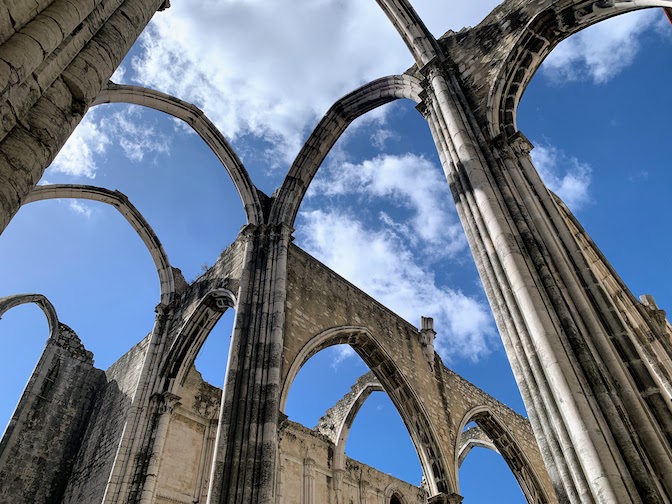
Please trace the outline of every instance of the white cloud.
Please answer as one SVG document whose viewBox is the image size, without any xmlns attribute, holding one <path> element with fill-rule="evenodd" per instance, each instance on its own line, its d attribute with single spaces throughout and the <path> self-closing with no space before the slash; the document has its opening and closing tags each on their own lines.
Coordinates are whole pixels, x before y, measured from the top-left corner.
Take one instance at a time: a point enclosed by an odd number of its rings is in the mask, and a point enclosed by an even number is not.
<svg viewBox="0 0 672 504">
<path fill-rule="evenodd" d="M 341 363 L 347 359 L 355 356 L 356 354 L 354 350 L 351 346 L 347 345 L 336 345 L 330 348 L 332 354 L 332 360 L 331 364 L 332 368 L 338 368 Z"/>
<path fill-rule="evenodd" d="M 402 73 L 413 63 L 411 55 L 400 37 L 376 2 L 356 0 L 232 0 L 217 2 L 206 0 L 192 0 L 188 2 L 174 2 L 170 9 L 156 16 L 141 38 L 141 52 L 133 61 L 134 79 L 145 85 L 177 96 L 200 106 L 231 141 L 248 134 L 271 140 L 275 150 L 268 156 L 278 164 L 287 164 L 298 150 L 307 133 L 334 101 L 366 82 L 385 75 Z M 470 5 L 456 6 L 452 3 L 421 0 L 416 6 L 424 16 L 441 25 L 440 34 L 450 27 L 458 29 L 466 22 L 478 22 L 497 1 L 491 0 L 476 8 Z"/>
<path fill-rule="evenodd" d="M 336 99 L 367 81 L 392 73 L 402 73 L 413 61 L 392 26 L 374 2 L 327 0 L 228 1 L 216 3 L 205 0 L 193 0 L 189 2 L 175 2 L 170 9 L 156 17 L 141 38 L 142 53 L 133 62 L 136 79 L 143 84 L 175 95 L 200 105 L 230 140 L 249 133 L 272 140 L 286 161 L 297 151 L 307 131 Z"/>
<path fill-rule="evenodd" d="M 397 140 L 401 137 L 397 134 L 391 130 L 382 127 L 377 129 L 370 135 L 371 142 L 373 146 L 381 150 L 384 149 L 388 140 Z"/>
<path fill-rule="evenodd" d="M 97 168 L 96 157 L 103 155 L 112 141 L 101 125 L 96 111 L 92 110 L 85 116 L 56 157 L 50 166 L 51 173 L 61 173 L 76 177 L 94 178 Z"/>
<path fill-rule="evenodd" d="M 92 214 L 92 209 L 87 205 L 77 200 L 69 200 L 69 207 L 73 212 L 86 218 L 90 218 Z"/>
<path fill-rule="evenodd" d="M 115 70 L 110 79 L 113 82 L 119 84 L 125 83 L 124 76 L 125 78 L 126 71 L 126 67 L 123 65 L 119 65 L 119 67 Z"/>
<path fill-rule="evenodd" d="M 394 227 L 408 240 L 414 244 L 429 245 L 435 256 L 452 257 L 466 248 L 466 239 L 453 207 L 451 194 L 440 167 L 423 157 L 415 154 L 408 153 L 403 155 L 382 155 L 358 164 L 343 161 L 332 163 L 321 171 L 319 177 L 313 182 L 309 195 L 313 201 L 320 196 L 355 195 L 387 198 L 398 207 L 410 210 L 411 214 L 407 224 L 395 222 L 388 213 L 380 213 L 383 223 Z"/>
<path fill-rule="evenodd" d="M 437 334 L 436 349 L 445 358 L 460 357 L 475 360 L 488 354 L 494 343 L 494 326 L 488 307 L 482 302 L 459 291 L 437 285 L 433 273 L 418 263 L 403 241 L 391 230 L 374 231 L 364 228 L 354 216 L 336 211 L 315 210 L 301 213 L 297 234 L 302 246 L 334 270 L 407 320 L 417 325 L 422 315 L 434 317 Z"/>
<path fill-rule="evenodd" d="M 589 188 L 592 176 L 592 169 L 588 164 L 580 162 L 576 157 L 569 156 L 555 146 L 542 144 L 536 146 L 531 153 L 534 164 L 546 185 L 562 199 L 572 211 L 577 211 L 590 202 Z"/>
<path fill-rule="evenodd" d="M 659 17 L 658 9 L 647 9 L 640 11 L 615 17 L 590 27 L 560 43 L 551 53 L 543 63 L 542 70 L 546 76 L 557 82 L 570 81 L 590 80 L 597 84 L 606 82 L 632 64 L 640 48 L 638 36 L 644 30 L 655 26 Z"/>
<path fill-rule="evenodd" d="M 149 123 L 142 120 L 140 109 L 135 106 L 129 106 L 120 111 L 116 111 L 109 116 L 101 120 L 101 125 L 110 131 L 112 136 L 116 140 L 128 159 L 135 162 L 141 162 L 146 154 L 169 153 L 168 139 L 160 133 Z"/>
<path fill-rule="evenodd" d="M 151 123 L 143 119 L 139 107 L 127 106 L 112 112 L 97 108 L 90 110 L 79 124 L 49 167 L 50 173 L 60 173 L 79 178 L 95 178 L 99 162 L 104 162 L 110 148 L 117 144 L 130 161 L 141 162 L 147 154 L 169 154 L 169 139 L 161 135 Z"/>
</svg>

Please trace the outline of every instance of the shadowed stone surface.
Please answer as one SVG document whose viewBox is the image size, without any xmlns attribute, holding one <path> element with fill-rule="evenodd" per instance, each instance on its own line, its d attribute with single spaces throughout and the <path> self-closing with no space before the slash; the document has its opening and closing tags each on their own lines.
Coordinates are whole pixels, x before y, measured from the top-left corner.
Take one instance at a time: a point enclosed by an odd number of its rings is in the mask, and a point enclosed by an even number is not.
<svg viewBox="0 0 672 504">
<path fill-rule="evenodd" d="M 637 301 L 563 202 L 546 188 L 528 156 L 532 146 L 516 126 L 517 106 L 527 85 L 544 58 L 563 39 L 596 22 L 644 7 L 672 7 L 672 1 L 505 0 L 477 26 L 434 38 L 407 0 L 376 0 L 416 60 L 406 73 L 376 79 L 338 100 L 319 123 L 293 163 L 282 185 L 269 198 L 256 188 L 230 144 L 197 107 L 156 91 L 108 83 L 111 75 L 156 11 L 169 6 L 165 0 L 29 0 L 0 4 L 0 232 L 23 203 L 49 196 L 50 190 L 34 186 L 90 106 L 110 102 L 142 103 L 188 122 L 228 169 L 249 221 L 212 268 L 190 285 L 169 262 L 157 238 L 123 195 L 98 188 L 60 187 L 68 196 L 97 198 L 117 206 L 149 246 L 162 282 L 153 331 L 105 372 L 94 369 L 91 356 L 42 295 L 30 294 L 0 298 L 0 313 L 23 302 L 36 302 L 49 318 L 51 337 L 0 445 L 0 500 L 9 502 L 277 504 L 406 502 L 459 503 L 457 471 L 463 453 L 477 442 L 496 448 L 513 471 L 529 503 L 663 503 L 672 502 L 672 327 L 649 295 Z M 292 244 L 294 217 L 325 156 L 355 118 L 398 98 L 413 99 L 428 123 L 462 224 L 529 415 L 528 421 L 447 369 L 433 350 L 431 321 L 425 318 L 419 331 Z M 414 487 L 344 457 L 344 446 L 350 426 L 367 393 L 381 388 L 389 395 L 407 427 L 423 468 L 425 485 Z M 288 391 L 301 366 L 319 350 L 340 342 L 350 344 L 373 372 L 323 418 L 319 433 L 285 420 L 283 412 Z M 192 363 L 212 328 L 229 307 L 237 310 L 224 392 L 202 382 Z M 479 431 L 463 429 L 474 421 Z"/>
</svg>

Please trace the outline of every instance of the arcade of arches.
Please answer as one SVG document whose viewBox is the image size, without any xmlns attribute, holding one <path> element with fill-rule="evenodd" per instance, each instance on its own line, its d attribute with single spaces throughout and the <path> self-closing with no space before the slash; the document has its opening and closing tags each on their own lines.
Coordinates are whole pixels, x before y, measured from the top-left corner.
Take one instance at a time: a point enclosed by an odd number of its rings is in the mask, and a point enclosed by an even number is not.
<svg viewBox="0 0 672 504">
<path fill-rule="evenodd" d="M 282 503 L 460 503 L 458 467 L 472 446 L 495 448 L 509 465 L 529 503 L 672 503 L 672 328 L 651 297 L 636 300 L 564 204 L 545 187 L 528 156 L 532 147 L 516 126 L 517 104 L 538 66 L 559 42 L 587 26 L 619 14 L 650 7 L 672 8 L 672 1 L 505 0 L 476 27 L 434 38 L 407 0 L 376 0 L 414 56 L 415 64 L 402 75 L 384 77 L 359 88 L 335 103 L 311 134 L 280 187 L 269 197 L 258 190 L 227 140 L 197 107 L 157 91 L 111 83 L 109 78 L 154 14 L 170 5 L 167 0 L 38 0 L 6 3 L 0 12 L 0 73 L 2 80 L 0 142 L 0 232 L 24 203 L 52 197 L 91 198 L 115 205 L 139 234 L 155 260 L 160 285 L 154 329 L 105 372 L 98 370 L 74 333 L 57 319 L 57 308 L 37 293 L 0 298 L 0 313 L 26 302 L 38 303 L 50 321 L 51 337 L 0 444 L 0 502 L 277 504 Z M 418 330 L 291 243 L 294 219 L 311 182 L 327 153 L 354 119 L 397 98 L 410 98 L 427 120 L 500 333 L 529 414 L 529 421 L 447 369 L 434 351 L 432 319 L 423 319 Z M 127 102 L 151 107 L 185 121 L 204 139 L 230 174 L 246 213 L 247 225 L 208 271 L 189 285 L 170 264 L 157 235 L 123 194 L 85 186 L 34 187 L 89 107 L 108 102 Z M 425 477 L 418 488 L 346 457 L 344 447 L 351 424 L 364 399 L 375 390 L 385 390 L 398 410 L 417 451 Z M 283 413 L 287 394 L 300 368 L 314 353 L 334 344 L 350 344 L 370 369 L 312 430 L 288 420 Z M 224 391 L 204 383 L 192 362 L 213 327 L 228 308 L 237 312 Z"/>
</svg>

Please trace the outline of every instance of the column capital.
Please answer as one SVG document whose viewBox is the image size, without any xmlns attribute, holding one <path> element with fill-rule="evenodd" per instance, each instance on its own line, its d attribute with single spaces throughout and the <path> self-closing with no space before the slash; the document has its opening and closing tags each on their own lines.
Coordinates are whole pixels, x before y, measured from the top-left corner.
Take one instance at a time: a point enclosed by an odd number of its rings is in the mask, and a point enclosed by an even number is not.
<svg viewBox="0 0 672 504">
<path fill-rule="evenodd" d="M 509 145 L 518 156 L 525 156 L 529 155 L 534 146 L 527 138 L 522 132 L 518 131 L 512 136 L 508 140 Z"/>
</svg>

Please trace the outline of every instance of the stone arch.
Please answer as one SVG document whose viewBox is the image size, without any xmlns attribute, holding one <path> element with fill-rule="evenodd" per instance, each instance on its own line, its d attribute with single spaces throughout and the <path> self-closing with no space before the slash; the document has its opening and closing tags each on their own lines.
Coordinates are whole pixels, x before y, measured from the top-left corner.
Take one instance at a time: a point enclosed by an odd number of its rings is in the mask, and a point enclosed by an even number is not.
<svg viewBox="0 0 672 504">
<path fill-rule="evenodd" d="M 110 103 L 127 103 L 151 108 L 182 120 L 190 126 L 204 141 L 221 162 L 227 171 L 242 201 L 248 224 L 262 224 L 264 219 L 262 207 L 258 192 L 243 164 L 232 147 L 215 125 L 209 120 L 202 110 L 192 104 L 158 91 L 138 86 L 122 85 L 109 82 L 97 97 L 92 105 L 98 105 Z"/>
<path fill-rule="evenodd" d="M 523 29 L 519 31 L 517 41 L 508 49 L 503 62 L 491 85 L 487 99 L 486 113 L 492 138 L 502 135 L 508 138 L 513 136 L 517 131 L 516 118 L 518 105 L 527 86 L 543 61 L 559 43 L 574 34 L 592 25 L 618 15 L 646 8 L 659 7 L 672 8 L 672 0 L 648 0 L 615 2 L 614 0 L 599 1 L 587 3 L 574 0 L 566 0 L 558 2 L 545 1 L 537 11 L 533 13 Z"/>
<path fill-rule="evenodd" d="M 326 330 L 315 336 L 304 345 L 290 365 L 281 391 L 280 410 L 284 412 L 288 394 L 294 379 L 303 365 L 314 355 L 324 349 L 337 344 L 349 344 L 371 370 L 391 399 L 406 426 L 417 453 L 427 482 L 430 495 L 441 493 L 452 494 L 455 485 L 445 463 L 446 459 L 428 415 L 416 392 L 384 348 L 367 328 L 356 326 L 338 326 Z"/>
<path fill-rule="evenodd" d="M 116 208 L 129 223 L 141 238 L 151 255 L 156 267 L 160 282 L 161 302 L 165 304 L 171 303 L 175 290 L 175 283 L 173 271 L 163 246 L 149 224 L 142 215 L 123 193 L 93 186 L 68 184 L 54 184 L 35 187 L 29 194 L 23 204 L 38 201 L 61 198 L 74 198 L 92 200 L 111 205 Z"/>
<path fill-rule="evenodd" d="M 335 102 L 315 128 L 295 159 L 286 177 L 272 206 L 270 219 L 271 223 L 285 223 L 292 226 L 301 203 L 309 186 L 326 156 L 350 124 L 357 118 L 378 107 L 404 97 L 420 104 L 422 88 L 417 78 L 407 75 L 392 75 L 375 80 L 361 87 Z"/>
<path fill-rule="evenodd" d="M 168 392 L 176 393 L 182 385 L 200 350 L 211 331 L 223 314 L 229 308 L 236 308 L 236 296 L 226 288 L 216 288 L 209 291 L 202 297 L 193 310 L 186 318 L 185 322 L 173 340 L 160 366 L 161 376 L 165 382 L 164 387 Z"/>
<path fill-rule="evenodd" d="M 380 7 L 385 13 L 402 38 L 415 60 L 417 65 L 421 67 L 430 62 L 437 54 L 441 54 L 441 51 L 436 40 L 426 27 L 422 20 L 407 0 L 376 0 Z"/>
<path fill-rule="evenodd" d="M 476 426 L 463 431 L 460 436 L 459 448 L 457 453 L 458 461 L 458 470 L 469 452 L 475 447 L 482 447 L 499 453 L 494 443 L 480 427 Z"/>
<path fill-rule="evenodd" d="M 11 309 L 20 305 L 34 303 L 43 311 L 47 319 L 49 329 L 50 339 L 56 340 L 59 333 L 59 320 L 55 309 L 52 303 L 42 294 L 37 294 L 32 293 L 28 294 L 22 294 L 12 295 L 0 298 L 0 320 L 2 315 Z"/>
<path fill-rule="evenodd" d="M 466 413 L 460 422 L 458 432 L 463 433 L 467 424 L 474 421 L 491 441 L 496 451 L 500 453 L 511 470 L 528 502 L 532 504 L 545 504 L 552 501 L 546 493 L 517 438 L 488 406 L 477 406 Z M 455 465 L 457 471 L 461 463 L 460 452 L 462 436 L 456 436 Z"/>
<path fill-rule="evenodd" d="M 401 504 L 408 504 L 408 501 L 405 496 L 398 487 L 395 483 L 392 483 L 386 487 L 384 491 L 385 500 L 385 504 L 389 504 L 392 503 L 394 498 Z"/>
<path fill-rule="evenodd" d="M 384 391 L 383 386 L 371 370 L 358 378 L 356 382 L 348 393 L 331 408 L 325 412 L 324 416 L 319 421 L 315 429 L 330 439 L 335 444 L 334 463 L 335 469 L 345 469 L 345 448 L 354 419 L 365 402 L 372 393 L 378 391 Z"/>
</svg>

